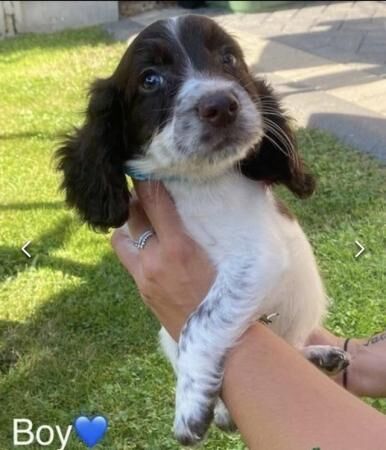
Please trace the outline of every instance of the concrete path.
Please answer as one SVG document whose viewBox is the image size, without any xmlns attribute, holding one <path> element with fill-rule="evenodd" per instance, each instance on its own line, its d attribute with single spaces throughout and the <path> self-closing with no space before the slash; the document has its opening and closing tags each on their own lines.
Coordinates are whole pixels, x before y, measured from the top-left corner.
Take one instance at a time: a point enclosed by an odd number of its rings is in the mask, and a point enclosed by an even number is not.
<svg viewBox="0 0 386 450">
<path fill-rule="evenodd" d="M 362 1 L 358 2 L 298 2 L 292 8 L 278 11 L 253 14 L 231 14 L 221 10 L 201 9 L 193 12 L 210 15 L 237 37 L 254 72 L 268 79 L 280 94 L 286 107 L 300 125 L 325 129 L 340 137 L 343 141 L 386 162 L 386 1 Z M 106 26 L 107 30 L 118 39 L 127 39 L 155 20 L 192 12 L 174 8 L 146 13 Z"/>
</svg>

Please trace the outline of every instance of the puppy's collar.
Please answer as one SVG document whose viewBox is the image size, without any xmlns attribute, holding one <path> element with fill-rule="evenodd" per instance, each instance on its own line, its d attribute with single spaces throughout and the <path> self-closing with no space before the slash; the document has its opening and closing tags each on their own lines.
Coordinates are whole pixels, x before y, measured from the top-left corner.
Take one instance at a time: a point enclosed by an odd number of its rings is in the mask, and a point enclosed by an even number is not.
<svg viewBox="0 0 386 450">
<path fill-rule="evenodd" d="M 124 166 L 124 170 L 126 174 L 127 175 L 132 178 L 139 181 L 149 181 L 154 179 L 155 178 L 151 175 L 142 173 L 135 169 Z"/>
<path fill-rule="evenodd" d="M 126 166 L 124 166 L 124 172 L 130 177 L 135 180 L 140 181 L 180 181 L 184 179 L 181 177 L 176 176 L 162 177 L 158 177 L 153 174 L 148 174 L 141 172 L 136 169 Z"/>
</svg>

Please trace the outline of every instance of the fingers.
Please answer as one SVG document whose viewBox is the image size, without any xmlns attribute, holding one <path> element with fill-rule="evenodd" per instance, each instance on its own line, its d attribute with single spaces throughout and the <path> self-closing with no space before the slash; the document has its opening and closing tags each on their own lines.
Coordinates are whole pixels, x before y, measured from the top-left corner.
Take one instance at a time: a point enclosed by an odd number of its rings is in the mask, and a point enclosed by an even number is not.
<svg viewBox="0 0 386 450">
<path fill-rule="evenodd" d="M 140 267 L 140 261 L 138 251 L 133 245 L 131 241 L 131 237 L 126 224 L 120 228 L 116 229 L 113 233 L 111 240 L 112 245 L 119 259 L 124 266 L 135 279 L 137 279 L 139 275 Z"/>
<path fill-rule="evenodd" d="M 128 222 L 127 222 L 130 235 L 133 240 L 137 240 L 146 230 L 151 230 L 153 227 L 146 215 L 141 205 L 138 200 L 133 200 L 130 205 L 130 216 Z"/>
<path fill-rule="evenodd" d="M 160 240 L 166 240 L 175 239 L 176 235 L 180 235 L 183 228 L 183 226 L 179 217 L 174 203 L 170 196 L 164 187 L 161 182 L 144 182 L 134 181 L 135 189 L 144 211 L 157 235 Z"/>
<path fill-rule="evenodd" d="M 135 187 L 138 199 L 134 197 L 130 205 L 130 217 L 126 226 L 121 227 L 115 231 L 112 237 L 112 245 L 122 263 L 137 281 L 141 279 L 148 268 L 154 266 L 159 258 L 160 250 L 160 239 L 166 244 L 166 248 L 170 247 L 179 250 L 178 242 L 184 242 L 184 248 L 188 248 L 187 239 L 182 240 L 177 238 L 182 236 L 186 238 L 183 225 L 179 217 L 174 204 L 169 195 L 161 183 L 157 182 L 135 182 Z M 137 249 L 133 244 L 132 240 L 137 240 L 146 231 L 154 229 L 155 235 L 151 236 L 146 243 L 144 249 Z M 167 243 L 173 244 L 169 247 Z"/>
<path fill-rule="evenodd" d="M 130 235 L 132 239 L 137 241 L 146 231 L 151 231 L 153 227 L 146 215 L 141 205 L 138 200 L 133 200 L 130 205 L 130 216 L 128 222 L 128 227 Z M 145 248 L 140 249 L 140 257 L 144 257 L 144 253 L 148 254 L 149 250 L 153 250 L 158 243 L 158 239 L 156 234 L 154 234 L 148 238 L 145 244 Z M 144 251 L 146 247 L 146 253 Z"/>
<path fill-rule="evenodd" d="M 130 216 L 127 224 L 118 229 L 113 233 L 111 241 L 114 248 L 121 262 L 137 281 L 140 277 L 142 273 L 142 265 L 144 257 L 148 259 L 154 258 L 158 243 L 156 235 L 151 236 L 147 241 L 144 249 L 139 249 L 135 247 L 133 240 L 137 240 L 144 232 L 153 229 L 152 225 L 146 215 L 138 200 L 135 197 L 130 204 Z"/>
</svg>

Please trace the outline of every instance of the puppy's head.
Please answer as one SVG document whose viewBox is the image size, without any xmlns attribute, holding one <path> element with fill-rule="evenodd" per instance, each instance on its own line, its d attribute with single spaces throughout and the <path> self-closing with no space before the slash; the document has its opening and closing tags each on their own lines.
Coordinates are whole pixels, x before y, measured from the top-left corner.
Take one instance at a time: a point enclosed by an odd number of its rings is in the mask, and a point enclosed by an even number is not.
<svg viewBox="0 0 386 450">
<path fill-rule="evenodd" d="M 121 225 L 127 220 L 129 195 L 125 178 L 125 167 L 155 178 L 179 177 L 199 180 L 212 179 L 236 167 L 248 178 L 273 183 L 282 183 L 299 196 L 306 196 L 313 192 L 313 178 L 304 172 L 302 163 L 298 155 L 294 135 L 284 114 L 270 87 L 250 74 L 240 48 L 233 38 L 212 20 L 203 16 L 192 15 L 154 23 L 141 32 L 126 51 L 114 73 L 109 78 L 95 81 L 90 91 L 90 99 L 84 125 L 67 138 L 58 152 L 58 166 L 64 175 L 63 185 L 68 205 L 78 208 L 82 219 L 94 227 L 103 230 Z"/>
</svg>

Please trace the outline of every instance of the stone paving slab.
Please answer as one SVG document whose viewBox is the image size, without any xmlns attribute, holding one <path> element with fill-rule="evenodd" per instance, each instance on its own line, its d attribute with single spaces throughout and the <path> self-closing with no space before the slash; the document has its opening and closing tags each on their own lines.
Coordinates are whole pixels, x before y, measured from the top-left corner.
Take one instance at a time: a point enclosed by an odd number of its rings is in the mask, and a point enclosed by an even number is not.
<svg viewBox="0 0 386 450">
<path fill-rule="evenodd" d="M 323 128 L 332 132 L 348 143 L 385 161 L 386 157 L 386 1 L 336 2 L 298 2 L 290 9 L 252 14 L 233 14 L 224 11 L 206 8 L 192 11 L 175 8 L 152 11 L 107 26 L 107 30 L 118 39 L 127 39 L 154 21 L 188 13 L 198 13 L 210 15 L 238 38 L 255 73 L 265 76 L 281 94 L 287 108 L 301 125 Z"/>
<path fill-rule="evenodd" d="M 302 84 L 294 83 L 289 87 L 286 79 L 272 74 L 269 79 L 281 96 L 285 107 L 300 126 L 323 129 L 337 136 L 344 142 L 363 152 L 367 153 L 386 163 L 386 132 L 385 119 L 379 114 L 367 108 L 353 104 L 349 101 L 321 91 L 307 91 Z"/>
<path fill-rule="evenodd" d="M 122 41 L 127 41 L 134 36 L 140 32 L 144 27 L 144 26 L 136 21 L 129 18 L 124 18 L 117 22 L 113 22 L 105 24 L 104 27 L 108 34 L 112 36 L 115 40 Z"/>
</svg>

